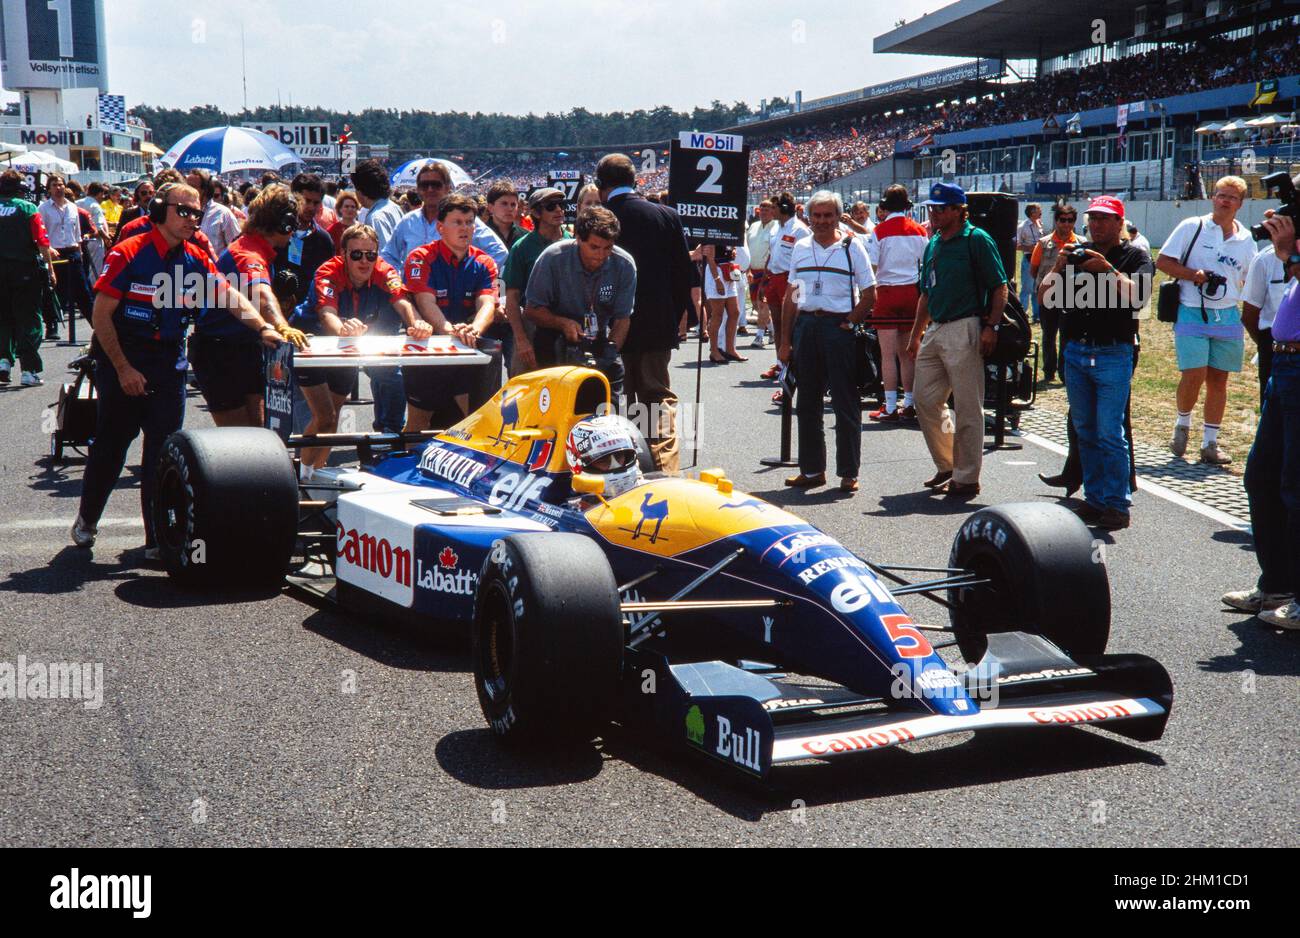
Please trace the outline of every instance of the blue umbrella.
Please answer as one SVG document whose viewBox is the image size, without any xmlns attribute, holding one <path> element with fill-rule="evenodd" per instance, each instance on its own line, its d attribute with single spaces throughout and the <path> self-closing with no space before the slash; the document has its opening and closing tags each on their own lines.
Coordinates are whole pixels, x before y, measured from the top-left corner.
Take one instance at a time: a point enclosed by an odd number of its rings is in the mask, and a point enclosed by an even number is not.
<svg viewBox="0 0 1300 938">
<path fill-rule="evenodd" d="M 436 162 L 443 165 L 449 171 L 453 188 L 462 185 L 469 184 L 473 181 L 466 171 L 455 162 L 442 158 L 419 158 L 409 161 L 397 168 L 390 176 L 390 184 L 395 187 L 400 186 L 414 186 L 419 170 L 429 162 Z"/>
<path fill-rule="evenodd" d="M 250 128 L 224 126 L 192 132 L 180 140 L 161 158 L 161 162 L 182 171 L 206 169 L 215 174 L 220 174 L 243 170 L 280 170 L 290 165 L 304 162 L 302 158 L 293 150 L 271 136 Z"/>
</svg>

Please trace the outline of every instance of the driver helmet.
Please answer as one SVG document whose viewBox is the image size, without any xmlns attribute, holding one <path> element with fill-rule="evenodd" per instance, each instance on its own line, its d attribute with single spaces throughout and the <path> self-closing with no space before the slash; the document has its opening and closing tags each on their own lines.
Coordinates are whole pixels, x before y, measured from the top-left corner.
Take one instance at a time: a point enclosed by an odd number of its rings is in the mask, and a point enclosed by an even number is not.
<svg viewBox="0 0 1300 938">
<path fill-rule="evenodd" d="M 602 476 L 605 481 L 604 495 L 613 497 L 629 490 L 641 481 L 635 438 L 627 421 L 615 414 L 582 418 L 570 431 L 566 444 L 566 459 L 570 471 Z"/>
</svg>

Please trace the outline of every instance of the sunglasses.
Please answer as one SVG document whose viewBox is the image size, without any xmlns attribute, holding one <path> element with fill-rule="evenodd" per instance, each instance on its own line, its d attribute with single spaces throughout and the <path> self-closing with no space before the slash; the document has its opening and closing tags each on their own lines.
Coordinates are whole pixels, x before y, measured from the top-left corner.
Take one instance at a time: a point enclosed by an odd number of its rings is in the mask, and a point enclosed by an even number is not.
<svg viewBox="0 0 1300 938">
<path fill-rule="evenodd" d="M 202 210 L 173 203 L 167 203 L 174 208 L 178 217 L 184 220 L 197 220 L 202 218 Z"/>
<path fill-rule="evenodd" d="M 432 181 L 420 182 L 417 185 L 418 189 L 423 190 L 431 190 L 442 189 L 446 187 L 445 183 L 439 180 Z"/>
<path fill-rule="evenodd" d="M 540 209 L 543 211 L 553 211 L 564 208 L 565 203 L 562 201 L 556 200 L 558 201 L 551 201 L 545 202 L 540 205 Z"/>
<path fill-rule="evenodd" d="M 1073 222 L 1077 220 L 1077 215 L 1062 215 L 1057 218 L 1057 223 L 1064 222 Z"/>
<path fill-rule="evenodd" d="M 354 261 L 360 261 L 364 259 L 371 262 L 376 261 L 379 255 L 376 251 L 350 250 L 349 255 L 350 259 Z"/>
</svg>

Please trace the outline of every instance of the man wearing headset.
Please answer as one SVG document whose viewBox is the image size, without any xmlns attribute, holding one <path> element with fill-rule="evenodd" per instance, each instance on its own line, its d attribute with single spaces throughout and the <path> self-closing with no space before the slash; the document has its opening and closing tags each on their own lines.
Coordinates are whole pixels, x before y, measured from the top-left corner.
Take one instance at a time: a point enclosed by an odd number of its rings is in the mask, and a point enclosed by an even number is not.
<svg viewBox="0 0 1300 938">
<path fill-rule="evenodd" d="M 191 313 L 206 301 L 221 306 L 243 326 L 272 347 L 284 341 L 239 292 L 229 288 L 206 253 L 189 241 L 203 216 L 197 191 L 180 183 L 161 189 L 149 204 L 153 230 L 118 243 L 109 254 L 94 291 L 92 356 L 95 362 L 95 385 L 98 397 L 97 424 L 86 467 L 79 513 L 70 534 L 77 547 L 93 547 L 97 525 L 123 467 L 130 444 L 143 430 L 141 504 L 145 527 L 145 560 L 158 558 L 150 515 L 156 460 L 166 437 L 184 424 L 186 362 L 182 344 Z"/>
<path fill-rule="evenodd" d="M 233 318 L 226 309 L 210 307 L 199 316 L 189 347 L 189 356 L 198 383 L 216 426 L 263 426 L 264 417 L 264 367 L 259 337 Z M 304 333 L 288 325 L 271 288 L 277 253 L 285 248 L 298 225 L 299 208 L 296 197 L 284 185 L 274 184 L 264 189 L 251 204 L 243 232 L 218 259 L 217 269 L 257 309 L 262 319 L 272 325 L 281 337 L 303 349 L 307 343 Z"/>
</svg>

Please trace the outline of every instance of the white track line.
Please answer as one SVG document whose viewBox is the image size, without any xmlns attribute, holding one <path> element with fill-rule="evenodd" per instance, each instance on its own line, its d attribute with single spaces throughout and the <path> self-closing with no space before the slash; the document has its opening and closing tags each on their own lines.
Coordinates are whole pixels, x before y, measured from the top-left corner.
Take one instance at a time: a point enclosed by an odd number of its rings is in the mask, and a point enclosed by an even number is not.
<svg viewBox="0 0 1300 938">
<path fill-rule="evenodd" d="M 31 519 L 12 522 L 0 523 L 0 533 L 49 529 L 70 529 L 75 519 L 71 518 L 62 519 L 47 518 L 43 519 Z M 102 529 L 106 527 L 128 527 L 143 528 L 143 519 L 137 516 L 129 518 L 103 518 L 99 521 L 98 528 Z"/>
<path fill-rule="evenodd" d="M 1224 512 L 1206 505 L 1159 484 L 1138 476 L 1138 488 L 1181 507 L 1194 512 L 1232 529 L 1249 533 L 1251 528 L 1250 524 Z M 1019 438 L 1063 456 L 1067 454 L 1067 448 L 1032 433 L 1022 431 Z"/>
</svg>

